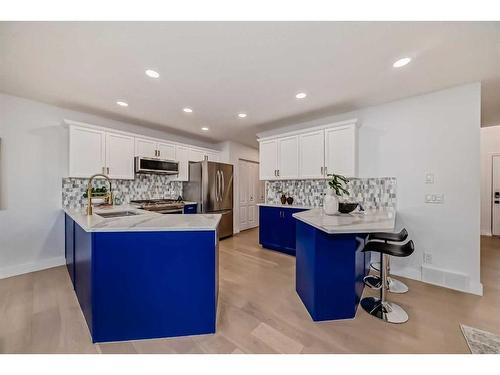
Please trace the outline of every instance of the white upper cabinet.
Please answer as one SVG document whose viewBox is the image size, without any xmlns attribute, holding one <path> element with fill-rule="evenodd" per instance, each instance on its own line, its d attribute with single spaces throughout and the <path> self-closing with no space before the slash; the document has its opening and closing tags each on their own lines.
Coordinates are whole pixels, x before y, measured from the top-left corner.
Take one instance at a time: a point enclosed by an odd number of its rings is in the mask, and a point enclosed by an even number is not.
<svg viewBox="0 0 500 375">
<path fill-rule="evenodd" d="M 357 119 L 316 127 L 259 140 L 260 170 L 260 180 L 292 179 L 317 179 L 326 178 L 329 173 L 339 174 L 349 177 L 357 177 L 357 141 Z"/>
<path fill-rule="evenodd" d="M 260 178 L 262 180 L 273 180 L 277 179 L 278 159 L 278 142 L 275 138 L 273 140 L 260 141 L 259 154 Z"/>
<path fill-rule="evenodd" d="M 134 137 L 116 133 L 106 132 L 106 145 L 105 149 L 106 153 L 106 174 L 113 179 L 134 179 Z"/>
<path fill-rule="evenodd" d="M 175 179 L 173 180 L 180 181 L 188 181 L 189 153 L 189 149 L 188 147 L 180 146 L 176 146 L 176 160 L 178 161 L 179 165 L 179 174 L 173 178 Z"/>
<path fill-rule="evenodd" d="M 154 158 L 157 157 L 157 142 L 153 140 L 140 138 L 135 138 L 135 156 L 138 156 Z"/>
<path fill-rule="evenodd" d="M 312 132 L 299 135 L 299 177 L 303 179 L 324 178 L 324 129 Z"/>
<path fill-rule="evenodd" d="M 326 174 L 330 174 L 333 173 L 343 175 L 347 177 L 357 177 L 357 129 L 355 125 L 350 125 L 325 130 L 325 160 Z"/>
<path fill-rule="evenodd" d="M 171 160 L 176 160 L 175 148 L 175 144 L 163 143 L 158 143 L 158 156 L 160 159 Z"/>
<path fill-rule="evenodd" d="M 220 154 L 217 150 L 204 149 L 162 140 L 125 132 L 109 130 L 105 128 L 68 120 L 64 121 L 69 127 L 69 177 L 87 178 L 96 173 L 103 173 L 114 179 L 135 179 L 134 162 L 134 157 L 138 156 L 179 161 L 179 176 L 172 176 L 172 180 L 183 181 L 188 181 L 188 161 L 203 161 L 207 156 L 209 161 L 219 161 Z"/>
<path fill-rule="evenodd" d="M 189 149 L 189 161 L 196 162 L 203 161 L 205 156 L 205 152 L 201 151 L 203 150 L 193 149 Z"/>
<path fill-rule="evenodd" d="M 299 151 L 298 136 L 289 136 L 291 137 L 279 138 L 278 141 L 278 169 L 277 174 L 279 179 L 297 179 L 299 176 Z"/>
<path fill-rule="evenodd" d="M 105 173 L 105 131 L 76 126 L 71 126 L 69 130 L 69 177 L 85 178 L 97 173 Z"/>
</svg>

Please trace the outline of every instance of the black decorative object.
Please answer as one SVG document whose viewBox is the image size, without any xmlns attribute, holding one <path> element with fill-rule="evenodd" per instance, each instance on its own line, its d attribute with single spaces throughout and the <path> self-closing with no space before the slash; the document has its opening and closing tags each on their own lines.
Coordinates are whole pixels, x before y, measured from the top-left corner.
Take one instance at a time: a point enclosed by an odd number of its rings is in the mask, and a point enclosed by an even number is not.
<svg viewBox="0 0 500 375">
<path fill-rule="evenodd" d="M 339 202 L 338 205 L 338 210 L 341 214 L 342 213 L 346 214 L 351 212 L 355 210 L 358 205 L 358 203 L 345 203 Z"/>
<path fill-rule="evenodd" d="M 294 200 L 293 197 L 289 196 L 286 200 L 289 205 L 292 205 Z"/>
</svg>

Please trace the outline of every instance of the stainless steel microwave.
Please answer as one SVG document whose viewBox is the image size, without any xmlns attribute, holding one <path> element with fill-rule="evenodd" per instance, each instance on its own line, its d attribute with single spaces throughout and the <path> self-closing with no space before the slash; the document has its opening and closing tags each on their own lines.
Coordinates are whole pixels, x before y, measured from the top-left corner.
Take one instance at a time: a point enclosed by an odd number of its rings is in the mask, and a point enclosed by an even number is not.
<svg viewBox="0 0 500 375">
<path fill-rule="evenodd" d="M 135 159 L 135 173 L 165 174 L 173 175 L 179 173 L 179 164 L 177 161 L 160 159 L 146 157 L 136 156 Z"/>
</svg>

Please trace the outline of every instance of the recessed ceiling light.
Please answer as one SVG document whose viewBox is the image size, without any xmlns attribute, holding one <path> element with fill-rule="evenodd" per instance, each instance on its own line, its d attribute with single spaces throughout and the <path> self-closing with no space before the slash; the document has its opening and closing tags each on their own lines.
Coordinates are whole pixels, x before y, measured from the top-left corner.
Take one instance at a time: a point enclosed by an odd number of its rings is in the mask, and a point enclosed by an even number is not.
<svg viewBox="0 0 500 375">
<path fill-rule="evenodd" d="M 149 69 L 145 71 L 145 74 L 150 77 L 153 78 L 159 78 L 160 74 L 157 72 L 153 70 Z"/>
<path fill-rule="evenodd" d="M 243 118 L 247 117 L 247 114 L 245 113 L 239 113 L 238 116 L 239 118 Z"/>
<path fill-rule="evenodd" d="M 193 111 L 191 108 L 187 107 L 182 109 L 184 110 L 183 111 L 187 113 L 192 113 Z"/>
<path fill-rule="evenodd" d="M 403 58 L 402 58 L 393 63 L 393 67 L 397 68 L 402 67 L 408 64 L 411 60 L 411 58 L 407 57 Z"/>
<path fill-rule="evenodd" d="M 307 95 L 306 93 L 302 92 L 298 93 L 297 93 L 295 97 L 298 99 L 302 99 L 306 97 Z"/>
<path fill-rule="evenodd" d="M 207 127 L 202 127 L 201 130 L 203 131 L 207 131 L 210 129 Z"/>
<path fill-rule="evenodd" d="M 128 107 L 128 103 L 127 103 L 123 101 L 117 101 L 116 104 L 123 107 Z"/>
</svg>

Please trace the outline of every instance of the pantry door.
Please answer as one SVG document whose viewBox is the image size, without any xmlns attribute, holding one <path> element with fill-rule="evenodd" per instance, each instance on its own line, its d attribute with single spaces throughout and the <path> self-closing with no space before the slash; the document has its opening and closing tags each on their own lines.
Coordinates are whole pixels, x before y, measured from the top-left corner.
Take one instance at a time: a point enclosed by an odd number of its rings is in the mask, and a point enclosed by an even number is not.
<svg viewBox="0 0 500 375">
<path fill-rule="evenodd" d="M 239 159 L 239 166 L 239 227 L 240 231 L 256 227 L 259 225 L 258 209 L 257 205 L 260 201 L 261 188 L 260 190 L 261 182 L 259 179 L 259 163 Z"/>
</svg>

